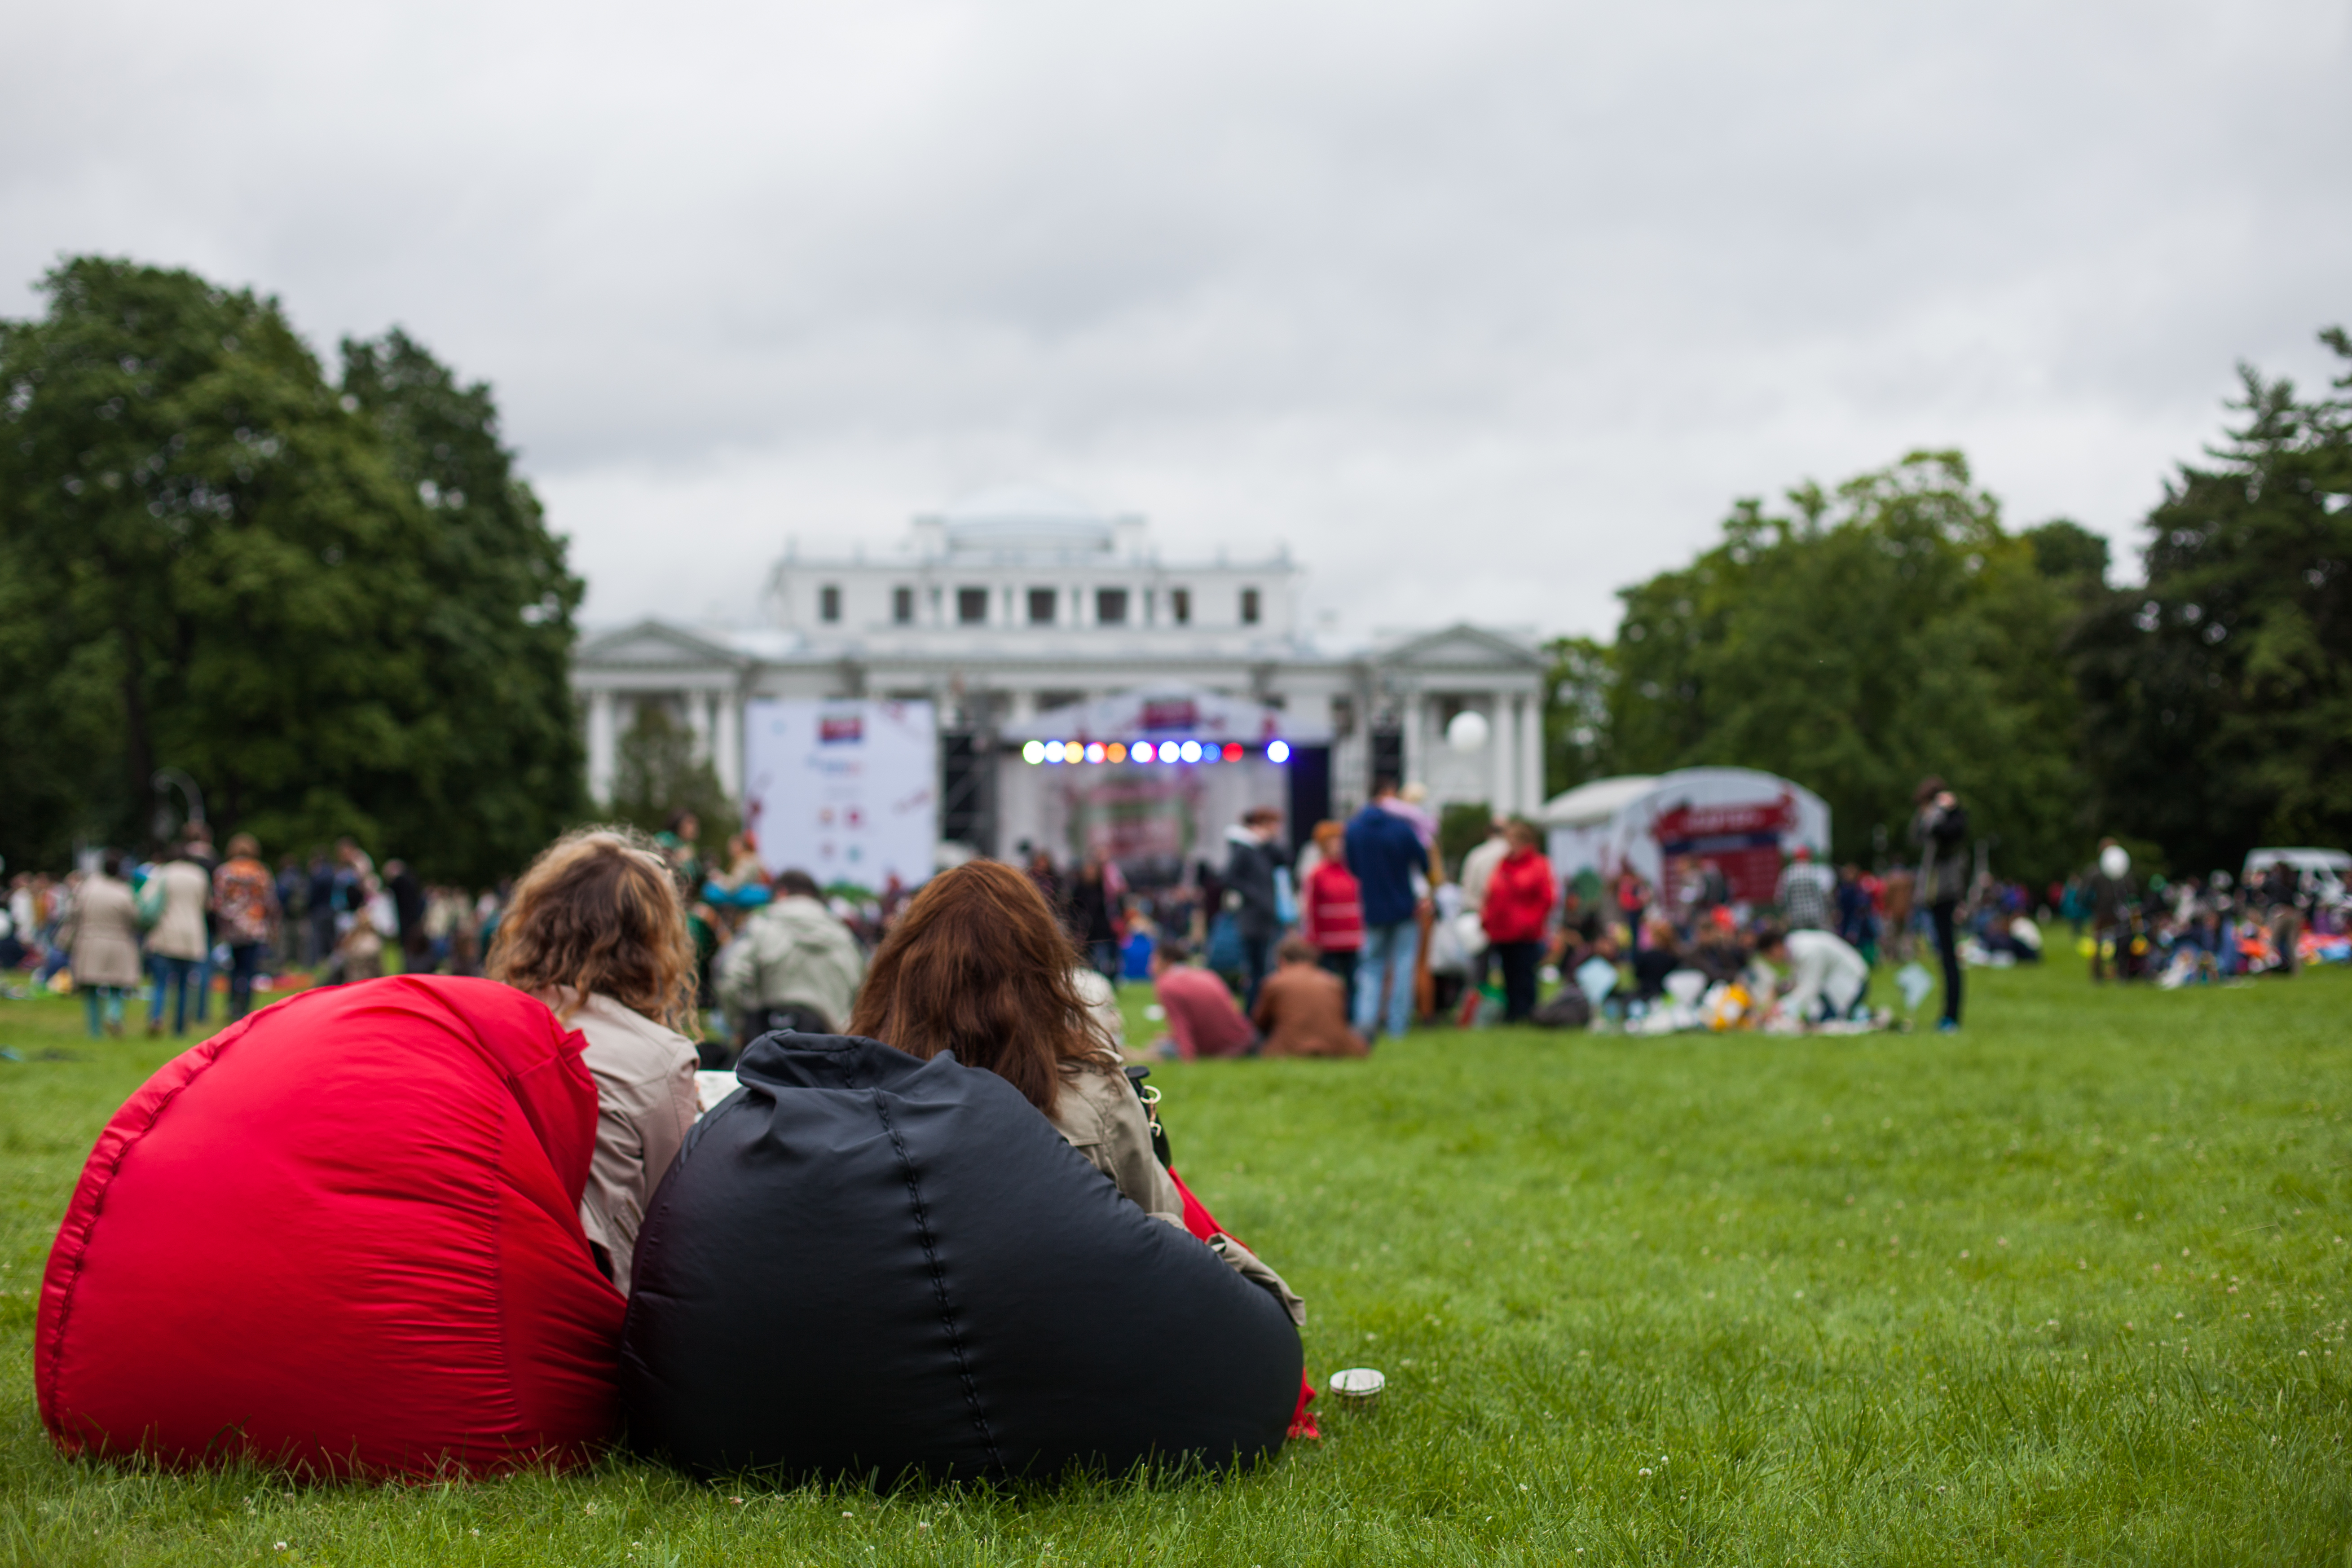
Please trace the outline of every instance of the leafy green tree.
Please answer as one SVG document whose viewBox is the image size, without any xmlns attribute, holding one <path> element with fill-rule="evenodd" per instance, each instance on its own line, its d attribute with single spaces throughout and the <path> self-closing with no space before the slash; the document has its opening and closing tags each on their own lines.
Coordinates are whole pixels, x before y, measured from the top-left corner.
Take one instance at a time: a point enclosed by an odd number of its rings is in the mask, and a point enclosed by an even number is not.
<svg viewBox="0 0 2352 1568">
<path fill-rule="evenodd" d="M 2248 849 L 2266 844 L 2352 845 L 2352 341 L 2338 328 L 2321 336 L 2348 363 L 2332 395 L 2305 402 L 2292 384 L 2242 367 L 2243 398 L 2229 405 L 2244 416 L 2205 466 L 2184 466 L 2147 520 L 2144 587 L 2107 595 L 2073 641 L 2074 667 L 2085 705 L 2086 759 L 2096 785 L 2096 817 L 2104 830 L 2155 841 L 2184 869 L 2235 868 Z"/>
<path fill-rule="evenodd" d="M 1617 678 L 1612 648 L 1589 637 L 1560 637 L 1547 646 L 1551 659 L 1543 713 L 1545 785 L 1548 797 L 1612 773 L 1612 696 Z"/>
<path fill-rule="evenodd" d="M 740 827 L 736 810 L 708 757 L 696 757 L 691 731 L 677 721 L 665 703 L 649 702 L 639 705 L 630 727 L 621 734 L 615 749 L 615 778 L 610 814 L 617 820 L 656 832 L 665 830 L 677 812 L 692 812 L 698 820 L 701 852 L 709 858 L 719 858 L 728 839 Z"/>
<path fill-rule="evenodd" d="M 331 385 L 274 300 L 215 287 L 188 272 L 84 257 L 49 273 L 44 318 L 0 323 L 0 853 L 54 865 L 75 838 L 142 839 L 152 771 L 173 764 L 197 777 L 221 829 L 251 828 L 273 848 L 295 848 L 345 832 L 408 858 L 428 876 L 483 879 L 522 860 L 578 807 L 578 750 L 562 670 L 578 591 L 523 490 L 517 497 L 502 450 L 463 509 L 427 504 L 415 441 L 432 399 L 362 374 L 347 391 Z M 493 433 L 486 392 L 475 387 L 474 428 Z M 481 447 L 449 439 L 450 460 L 487 461 Z M 430 363 L 402 339 L 412 380 Z"/>
<path fill-rule="evenodd" d="M 1927 773 L 1942 773 L 1970 803 L 1975 831 L 1994 841 L 2000 871 L 2039 879 L 2072 864 L 2084 832 L 2083 788 L 2074 755 L 2075 701 L 2055 654 L 2080 605 L 2071 573 L 2084 563 L 2067 524 L 2042 542 L 2004 531 L 1994 498 L 1973 485 L 1964 458 L 1952 452 L 1915 452 L 1891 468 L 1861 476 L 1827 493 L 1811 483 L 1788 492 L 1789 511 L 1772 514 L 1757 500 L 1737 503 L 1719 543 L 1692 564 L 1623 591 L 1626 611 L 1614 651 L 1608 737 L 1615 767 L 1632 773 L 1708 764 L 1757 766 L 1806 784 L 1832 805 L 1834 854 L 1844 859 L 1904 855 L 1913 785 Z M 2054 575 L 2039 563 L 2044 549 L 2065 571 Z"/>
</svg>

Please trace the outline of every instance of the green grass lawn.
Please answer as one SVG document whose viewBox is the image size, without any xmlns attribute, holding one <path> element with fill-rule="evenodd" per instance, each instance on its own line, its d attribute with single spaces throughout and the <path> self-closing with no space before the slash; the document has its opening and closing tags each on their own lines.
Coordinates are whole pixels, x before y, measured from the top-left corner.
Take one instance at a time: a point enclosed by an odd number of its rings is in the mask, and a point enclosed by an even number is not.
<svg viewBox="0 0 2352 1568">
<path fill-rule="evenodd" d="M 251 1471 L 184 1478 L 56 1458 L 33 1411 L 29 1343 L 38 1270 L 83 1156 L 108 1113 L 169 1055 L 169 1042 L 84 1040 L 73 1004 L 0 1003 L 0 1142 L 1 1500 L 7 1552 L 24 1563 L 2340 1563 L 2350 1539 L 2352 1139 L 2345 1121 L 2352 975 L 2337 972 L 2201 993 L 2094 992 L 2072 961 L 2053 971 L 1975 973 L 1966 1032 L 1822 1040 L 1430 1032 L 1360 1063 L 1213 1063 L 1157 1068 L 1178 1164 L 1214 1211 L 1307 1296 L 1309 1370 L 1379 1366 L 1390 1390 L 1375 1414 L 1325 1413 L 1325 1437 L 1239 1478 L 991 1490 L 703 1486 L 620 1459 L 585 1475 L 435 1487 L 306 1486 Z M 1150 1397 L 1150 1346 L 1136 1345 L 1137 1398 Z M 1068 1303 L 1071 1332 L 1118 1333 Z"/>
</svg>

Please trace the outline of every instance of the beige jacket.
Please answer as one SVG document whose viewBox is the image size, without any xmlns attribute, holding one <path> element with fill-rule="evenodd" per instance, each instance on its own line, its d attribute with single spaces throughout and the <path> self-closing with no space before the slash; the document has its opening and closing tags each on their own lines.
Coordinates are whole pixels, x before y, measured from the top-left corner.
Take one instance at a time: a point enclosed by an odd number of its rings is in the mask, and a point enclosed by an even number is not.
<svg viewBox="0 0 2352 1568">
<path fill-rule="evenodd" d="M 567 1026 L 583 1035 L 583 1060 L 594 1080 L 598 1096 L 598 1129 L 591 1169 L 581 1204 L 581 1221 L 590 1241 L 602 1250 L 614 1282 L 625 1296 L 630 1289 L 634 1245 L 654 1192 L 669 1168 L 700 1110 L 696 1078 L 698 1054 L 686 1037 L 598 993 L 582 1004 L 567 987 L 546 1000 Z"/>
<path fill-rule="evenodd" d="M 1072 1147 L 1111 1179 L 1121 1194 L 1155 1218 L 1185 1231 L 1181 1194 L 1152 1150 L 1149 1121 L 1141 1102 L 1112 1057 L 1108 1072 L 1087 1069 L 1064 1076 L 1051 1121 Z M 1221 1233 L 1208 1243 L 1237 1272 L 1274 1295 L 1297 1326 L 1306 1323 L 1305 1303 L 1274 1270 L 1237 1241 Z"/>
<path fill-rule="evenodd" d="M 148 950 L 157 955 L 185 959 L 203 959 L 207 950 L 205 914 L 213 892 L 211 878 L 203 868 L 186 859 L 175 859 L 157 868 L 152 875 L 162 880 L 163 892 L 163 913 L 146 939 Z"/>
<path fill-rule="evenodd" d="M 92 872 L 75 892 L 71 912 L 60 933 L 60 943 L 68 948 L 76 985 L 136 987 L 143 977 L 140 953 L 141 933 L 133 895 L 126 882 Z"/>
</svg>

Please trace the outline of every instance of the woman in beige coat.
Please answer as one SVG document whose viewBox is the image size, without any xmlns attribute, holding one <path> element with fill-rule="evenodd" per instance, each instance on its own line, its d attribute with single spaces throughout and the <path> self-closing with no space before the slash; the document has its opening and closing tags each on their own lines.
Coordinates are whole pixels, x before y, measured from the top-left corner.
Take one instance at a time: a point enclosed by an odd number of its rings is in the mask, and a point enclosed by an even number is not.
<svg viewBox="0 0 2352 1568">
<path fill-rule="evenodd" d="M 531 993 L 585 1038 L 582 1059 L 595 1081 L 600 1110 L 596 1141 L 580 1218 L 600 1267 L 625 1295 L 630 1290 L 634 1244 L 650 1200 L 698 1114 L 696 1047 L 681 1030 L 691 1025 L 696 956 L 677 884 L 651 844 L 627 829 L 587 829 L 570 834 L 543 852 L 519 881 L 495 933 L 486 970 L 488 976 Z"/>
<path fill-rule="evenodd" d="M 70 971 L 85 999 L 89 1036 L 122 1034 L 125 995 L 142 980 L 141 931 L 133 892 L 122 879 L 123 857 L 110 850 L 103 856 L 101 869 L 85 876 L 74 892 L 71 909 L 58 937 L 70 954 Z"/>
</svg>

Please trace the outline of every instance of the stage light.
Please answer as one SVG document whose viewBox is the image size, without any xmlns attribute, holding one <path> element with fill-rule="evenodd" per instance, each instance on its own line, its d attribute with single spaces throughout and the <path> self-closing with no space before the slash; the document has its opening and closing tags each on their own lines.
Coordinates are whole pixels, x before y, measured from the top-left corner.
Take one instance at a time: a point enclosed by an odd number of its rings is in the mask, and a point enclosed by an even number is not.
<svg viewBox="0 0 2352 1568">
<path fill-rule="evenodd" d="M 1204 765 L 1217 763 L 1221 757 L 1220 749 L 1216 742 L 1211 742 L 1202 745 L 1200 761 Z"/>
<path fill-rule="evenodd" d="M 1131 760 L 1139 763 L 1148 763 L 1154 760 L 1154 754 L 1151 743 L 1148 742 L 1136 743 L 1129 751 Z"/>
<path fill-rule="evenodd" d="M 1278 764 L 1286 763 L 1291 756 L 1291 748 L 1285 741 L 1275 740 L 1268 742 L 1265 749 L 1265 756 L 1269 762 Z"/>
<path fill-rule="evenodd" d="M 1064 761 L 1064 743 L 1056 740 L 1045 742 L 1044 749 L 1045 761 L 1049 763 L 1058 763 Z"/>
<path fill-rule="evenodd" d="M 1200 762 L 1202 749 L 1197 741 L 1187 740 L 1181 744 L 1179 754 L 1183 763 L 1191 763 Z"/>
<path fill-rule="evenodd" d="M 1107 761 L 1112 763 L 1120 763 L 1127 760 L 1127 749 L 1123 743 L 1114 742 L 1108 744 L 1105 749 Z"/>
<path fill-rule="evenodd" d="M 1223 760 L 1226 762 L 1237 762 L 1243 760 L 1244 753 L 1244 749 L 1239 742 L 1227 742 L 1223 748 Z"/>
<path fill-rule="evenodd" d="M 1084 753 L 1085 759 L 1088 763 L 1100 763 L 1106 760 L 1106 749 L 1102 743 L 1095 742 L 1087 744 Z"/>
<path fill-rule="evenodd" d="M 1021 753 L 1025 763 L 1032 764 L 1041 763 L 1045 757 L 1045 747 L 1041 742 L 1031 740 L 1023 746 Z"/>
</svg>

